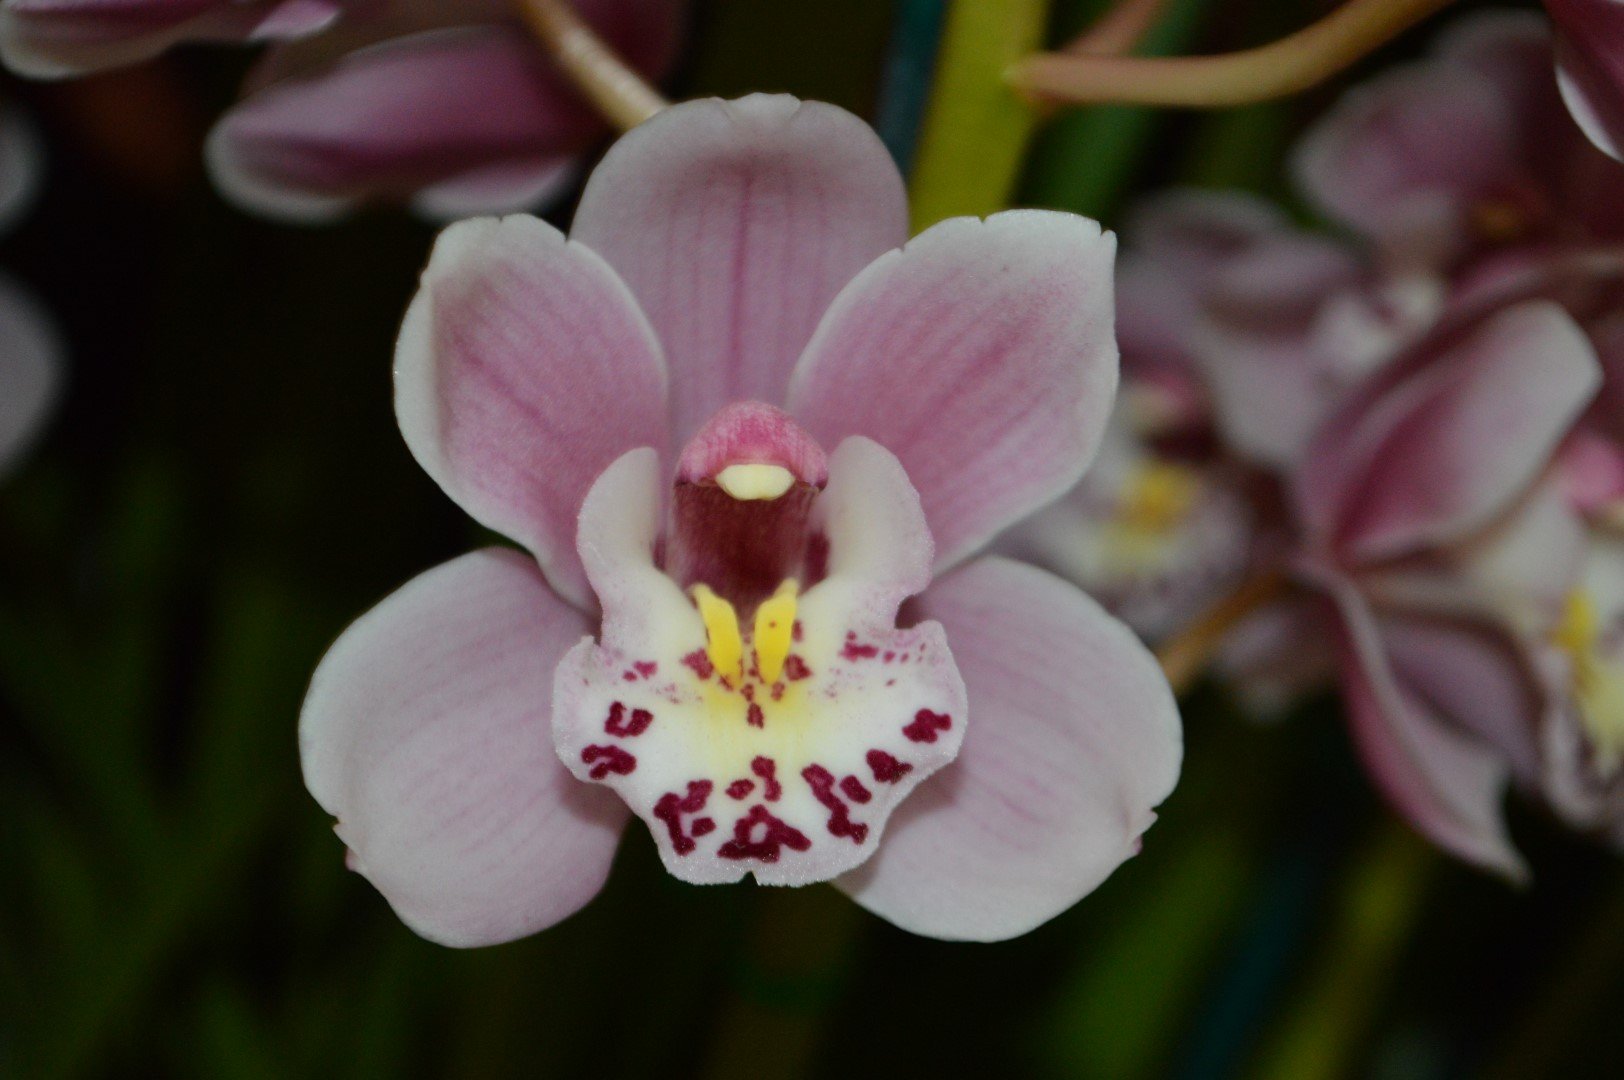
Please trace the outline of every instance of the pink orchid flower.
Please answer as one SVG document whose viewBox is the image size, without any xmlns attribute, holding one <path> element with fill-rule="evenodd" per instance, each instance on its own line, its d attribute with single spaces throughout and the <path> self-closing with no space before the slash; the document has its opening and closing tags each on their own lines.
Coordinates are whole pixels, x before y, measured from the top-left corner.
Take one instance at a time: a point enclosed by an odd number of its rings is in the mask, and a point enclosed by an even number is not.
<svg viewBox="0 0 1624 1080">
<path fill-rule="evenodd" d="M 1429 58 L 1386 72 L 1346 95 L 1305 137 L 1296 154 L 1295 171 L 1305 195 L 1331 217 L 1384 245 L 1388 258 L 1405 267 L 1451 269 L 1483 251 L 1514 246 L 1553 254 L 1590 244 L 1614 244 L 1624 236 L 1624 167 L 1595 149 L 1565 112 L 1551 74 L 1553 42 L 1547 25 L 1534 14 L 1498 12 L 1463 19 L 1439 38 Z"/>
<path fill-rule="evenodd" d="M 63 363 L 61 342 L 49 316 L 28 292 L 6 276 L 0 274 L 0 477 L 10 472 L 37 435 L 57 397 Z M 16 109 L 0 107 L 0 230 L 8 229 L 31 203 L 42 178 L 41 152 L 33 129 Z"/>
<path fill-rule="evenodd" d="M 177 43 L 192 41 L 264 41 L 305 36 L 326 28 L 339 16 L 344 0 L 0 0 L 0 59 L 14 71 L 32 77 L 47 78 L 74 75 L 151 59 Z"/>
<path fill-rule="evenodd" d="M 1182 739 L 1173 697 L 1153 658 L 1128 630 L 1073 587 L 1014 560 L 970 557 L 991 536 L 1073 485 L 1099 442 L 1117 382 L 1111 303 L 1112 238 L 1084 218 L 1038 211 L 945 221 L 907 243 L 902 180 L 873 131 L 834 106 L 760 96 L 672 106 L 617 142 L 589 179 L 569 239 L 532 217 L 464 221 L 441 235 L 403 327 L 396 359 L 397 417 L 416 459 L 475 519 L 520 541 L 528 553 L 486 548 L 423 574 L 351 626 L 318 667 L 300 721 L 305 778 L 362 872 L 420 935 L 462 947 L 504 941 L 557 923 L 600 890 L 630 811 L 644 819 L 668 870 L 688 882 L 834 883 L 866 908 L 917 934 L 994 940 L 1024 933 L 1073 904 L 1133 854 L 1178 773 Z"/>
<path fill-rule="evenodd" d="M 605 123 L 515 18 L 510 0 L 391 0 L 318 37 L 274 47 L 250 75 L 245 97 L 219 120 L 208 141 L 207 159 L 218 190 L 239 206 L 271 217 L 302 222 L 328 221 L 368 201 L 407 202 L 427 217 L 443 220 L 536 207 L 553 197 L 576 176 L 582 157 L 607 135 Z M 674 58 L 687 4 L 681 0 L 585 0 L 575 5 L 580 15 L 635 68 L 653 78 L 663 74 Z"/>
<path fill-rule="evenodd" d="M 1343 692 L 1356 743 L 1377 783 L 1400 812 L 1434 842 L 1464 859 L 1520 879 L 1527 871 L 1506 832 L 1501 803 L 1511 781 L 1538 790 L 1546 774 L 1540 744 L 1553 707 L 1543 677 L 1541 652 L 1557 630 L 1584 551 L 1584 525 L 1552 462 L 1597 390 L 1599 375 L 1593 348 L 1569 315 L 1550 301 L 1532 300 L 1506 307 L 1468 325 L 1446 327 L 1377 378 L 1321 430 L 1294 480 L 1292 495 L 1305 540 L 1298 572 L 1325 596 L 1340 645 Z"/>
</svg>

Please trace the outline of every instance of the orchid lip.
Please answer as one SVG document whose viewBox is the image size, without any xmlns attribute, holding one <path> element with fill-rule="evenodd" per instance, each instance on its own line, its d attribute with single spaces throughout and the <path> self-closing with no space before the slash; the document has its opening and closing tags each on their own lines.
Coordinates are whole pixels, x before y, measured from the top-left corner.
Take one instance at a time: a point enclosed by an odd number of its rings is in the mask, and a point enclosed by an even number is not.
<svg viewBox="0 0 1624 1080">
<path fill-rule="evenodd" d="M 956 756 L 965 725 L 963 687 L 940 625 L 896 626 L 898 605 L 927 581 L 930 551 L 919 502 L 895 458 L 868 440 L 852 439 L 831 455 L 828 486 L 797 501 L 725 501 L 794 516 L 795 529 L 760 531 L 769 541 L 790 536 L 789 572 L 767 590 L 731 587 L 728 575 L 685 582 L 656 564 L 660 515 L 632 504 L 659 498 L 658 460 L 652 452 L 627 454 L 598 480 L 582 514 L 582 552 L 604 605 L 603 633 L 566 654 L 555 678 L 554 736 L 561 758 L 579 779 L 611 786 L 649 826 L 669 871 L 692 883 L 729 883 L 752 873 L 762 884 L 798 885 L 833 878 L 864 862 L 876 847 L 889 813 L 913 787 Z M 896 571 L 865 561 L 889 547 L 901 561 Z M 824 537 L 823 565 L 809 566 L 812 537 Z M 731 532 L 672 534 L 673 546 Z M 683 565 L 725 566 L 728 560 L 711 555 L 683 561 Z M 600 527 L 615 530 L 615 540 L 587 545 Z"/>
</svg>

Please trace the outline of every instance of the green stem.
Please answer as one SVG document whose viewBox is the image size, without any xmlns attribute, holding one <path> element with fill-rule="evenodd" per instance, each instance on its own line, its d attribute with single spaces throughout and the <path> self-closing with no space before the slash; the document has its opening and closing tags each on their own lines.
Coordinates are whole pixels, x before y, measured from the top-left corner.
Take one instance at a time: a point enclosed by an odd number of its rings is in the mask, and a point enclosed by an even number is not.
<svg viewBox="0 0 1624 1080">
<path fill-rule="evenodd" d="M 1208 57 L 1151 58 L 1047 53 L 1030 56 L 1017 63 L 1007 75 L 1012 85 L 1037 101 L 1053 103 L 1115 103 L 1210 108 L 1256 103 L 1301 92 L 1337 74 L 1405 30 L 1456 1 L 1450 0 L 1351 0 L 1322 20 L 1296 33 L 1255 49 Z"/>
<path fill-rule="evenodd" d="M 927 112 L 910 194 L 915 231 L 951 216 L 991 214 L 1008 206 L 1040 117 L 1033 107 L 1020 99 L 1005 80 L 1009 66 L 1041 47 L 1048 16 L 1049 0 L 957 0 L 950 9 L 938 57 L 935 86 Z"/>
<path fill-rule="evenodd" d="M 1393 975 L 1428 892 L 1439 857 L 1407 827 L 1394 820 L 1385 820 L 1360 854 L 1352 868 L 1322 946 L 1314 960 L 1305 988 L 1276 1030 L 1280 1033 L 1266 1045 L 1260 1068 L 1251 1074 L 1267 1080 L 1329 1080 L 1350 1074 L 1350 1059 L 1363 1044 L 1368 1026 Z"/>
<path fill-rule="evenodd" d="M 796 1080 L 811 1074 L 831 1004 L 849 973 L 865 916 L 860 908 L 830 886 L 799 888 L 762 888 L 744 962 L 720 1011 L 717 1034 L 703 1075 L 713 1080 L 757 1080 L 762 1074 L 762 1047 L 772 1047 L 772 1075 L 781 1080 Z"/>
</svg>

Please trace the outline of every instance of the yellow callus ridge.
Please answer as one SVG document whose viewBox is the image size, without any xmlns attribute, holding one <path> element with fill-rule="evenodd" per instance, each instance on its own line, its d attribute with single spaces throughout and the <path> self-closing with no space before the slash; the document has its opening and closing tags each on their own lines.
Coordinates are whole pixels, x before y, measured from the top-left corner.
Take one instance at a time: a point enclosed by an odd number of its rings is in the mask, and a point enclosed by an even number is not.
<svg viewBox="0 0 1624 1080">
<path fill-rule="evenodd" d="M 1603 657 L 1600 649 L 1601 625 L 1593 600 L 1581 590 L 1568 595 L 1563 617 L 1554 634 L 1554 642 L 1570 656 L 1573 669 L 1573 688 L 1581 719 L 1595 751 L 1598 765 L 1608 773 L 1616 769 L 1624 752 L 1624 666 Z"/>
<path fill-rule="evenodd" d="M 718 673 L 737 684 L 743 681 L 743 643 L 736 611 L 730 602 L 718 596 L 707 585 L 699 584 L 693 587 L 692 592 L 706 631 L 707 639 L 707 655 Z"/>
<path fill-rule="evenodd" d="M 798 581 L 789 578 L 781 584 L 772 597 L 762 602 L 758 607 L 755 617 L 753 642 L 758 671 L 763 682 L 770 685 L 779 679 L 792 646 L 794 625 L 797 613 Z"/>
</svg>

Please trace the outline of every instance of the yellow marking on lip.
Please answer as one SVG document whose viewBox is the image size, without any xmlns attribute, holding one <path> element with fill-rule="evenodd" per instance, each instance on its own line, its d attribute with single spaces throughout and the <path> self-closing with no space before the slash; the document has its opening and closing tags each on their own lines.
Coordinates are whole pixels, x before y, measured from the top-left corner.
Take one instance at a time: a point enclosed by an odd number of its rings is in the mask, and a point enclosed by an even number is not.
<svg viewBox="0 0 1624 1080">
<path fill-rule="evenodd" d="M 707 655 L 718 673 L 737 685 L 743 681 L 743 643 L 736 611 L 730 602 L 718 596 L 705 584 L 696 584 L 691 591 L 705 627 L 707 638 Z"/>
<path fill-rule="evenodd" d="M 1601 620 L 1590 596 L 1576 589 L 1567 598 L 1562 619 L 1553 635 L 1553 642 L 1569 655 L 1572 665 L 1573 692 L 1583 726 L 1595 749 L 1597 762 L 1604 775 L 1611 775 L 1618 767 L 1624 752 L 1624 665 L 1610 661 L 1601 654 Z"/>
<path fill-rule="evenodd" d="M 755 617 L 753 642 L 758 671 L 764 684 L 771 685 L 779 679 L 792 646 L 794 625 L 797 611 L 798 583 L 795 579 L 786 579 L 773 595 L 759 605 Z"/>
<path fill-rule="evenodd" d="M 785 467 L 769 464 L 736 464 L 725 467 L 716 475 L 716 482 L 730 497 L 742 501 L 764 501 L 776 499 L 786 493 L 794 483 L 795 476 Z"/>
</svg>

